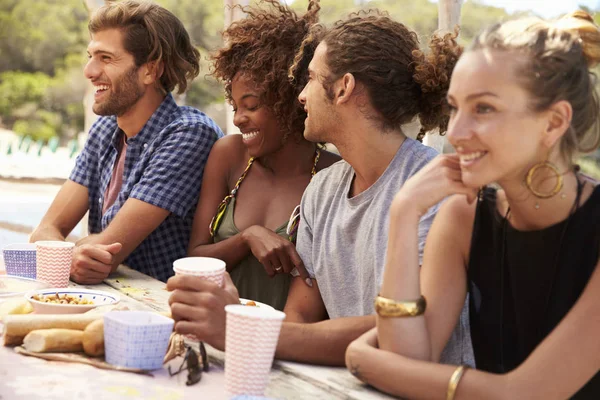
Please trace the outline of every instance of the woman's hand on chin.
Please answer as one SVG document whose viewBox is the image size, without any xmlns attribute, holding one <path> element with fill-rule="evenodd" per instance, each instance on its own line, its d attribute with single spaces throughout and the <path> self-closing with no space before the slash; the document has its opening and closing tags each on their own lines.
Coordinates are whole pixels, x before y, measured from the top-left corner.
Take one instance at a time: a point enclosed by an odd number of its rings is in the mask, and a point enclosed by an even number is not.
<svg viewBox="0 0 600 400">
<path fill-rule="evenodd" d="M 391 216 L 398 216 L 407 213 L 416 214 L 419 218 L 425 214 L 429 209 L 447 197 L 454 194 L 465 194 L 469 203 L 473 202 L 477 196 L 477 189 L 468 187 L 462 182 L 459 156 L 455 154 L 449 154 L 447 155 L 439 155 L 413 176 L 405 182 L 402 188 L 395 197 L 391 206 Z"/>
</svg>

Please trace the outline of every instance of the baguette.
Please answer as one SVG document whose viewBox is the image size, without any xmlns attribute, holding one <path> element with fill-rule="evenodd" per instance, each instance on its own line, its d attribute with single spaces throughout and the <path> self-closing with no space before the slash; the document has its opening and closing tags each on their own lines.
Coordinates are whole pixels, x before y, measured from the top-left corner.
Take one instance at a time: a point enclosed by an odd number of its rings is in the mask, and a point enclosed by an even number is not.
<svg viewBox="0 0 600 400">
<path fill-rule="evenodd" d="M 22 344 L 24 338 L 25 337 L 21 336 L 4 335 L 4 346 L 18 346 Z"/>
<path fill-rule="evenodd" d="M 27 334 L 32 331 L 42 329 L 73 329 L 82 331 L 92 322 L 98 319 L 102 319 L 104 315 L 90 315 L 80 314 L 58 315 L 31 314 L 27 315 L 9 315 L 4 318 L 4 346 L 15 345 L 20 345 Z"/>
<path fill-rule="evenodd" d="M 23 341 L 23 345 L 27 351 L 38 353 L 63 352 L 79 352 L 83 351 L 82 338 L 83 340 L 83 331 L 70 329 L 42 329 L 32 331 L 26 335 Z"/>
<path fill-rule="evenodd" d="M 103 331 L 104 321 L 102 320 L 96 320 L 88 325 L 83 332 L 83 336 L 82 340 L 83 344 L 83 349 L 86 354 L 95 357 L 100 356 L 104 354 L 104 329 Z"/>
</svg>

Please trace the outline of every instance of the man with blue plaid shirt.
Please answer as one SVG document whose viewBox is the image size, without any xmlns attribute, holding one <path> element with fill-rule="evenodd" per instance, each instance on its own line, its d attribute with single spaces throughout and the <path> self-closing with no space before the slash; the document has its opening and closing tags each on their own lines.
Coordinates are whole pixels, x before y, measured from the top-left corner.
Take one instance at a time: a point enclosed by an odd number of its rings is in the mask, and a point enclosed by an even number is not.
<svg viewBox="0 0 600 400">
<path fill-rule="evenodd" d="M 136 270 L 165 281 L 172 275 L 172 261 L 185 257 L 205 164 L 212 145 L 223 134 L 215 122 L 197 109 L 177 106 L 171 94 L 177 85 L 179 93 L 185 92 L 188 82 L 199 73 L 199 56 L 181 22 L 167 10 L 153 3 L 130 0 L 105 5 L 93 15 L 89 25 L 91 41 L 88 47 L 89 61 L 83 71 L 95 88 L 93 111 L 102 117 L 91 127 L 85 147 L 77 159 L 75 167 L 30 240 L 64 240 L 89 210 L 89 235 L 76 243 L 71 270 L 71 280 L 86 284 L 100 283 L 123 262 Z"/>
</svg>

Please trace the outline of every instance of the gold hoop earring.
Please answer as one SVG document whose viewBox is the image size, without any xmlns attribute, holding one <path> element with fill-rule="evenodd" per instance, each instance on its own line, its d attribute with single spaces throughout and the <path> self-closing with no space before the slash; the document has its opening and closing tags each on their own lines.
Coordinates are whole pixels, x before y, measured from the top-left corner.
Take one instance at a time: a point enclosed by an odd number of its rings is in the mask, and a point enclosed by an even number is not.
<svg viewBox="0 0 600 400">
<path fill-rule="evenodd" d="M 525 183 L 527 187 L 536 197 L 544 199 L 550 198 L 554 196 L 562 189 L 563 185 L 563 178 L 558 169 L 555 165 L 548 161 L 544 161 L 533 166 L 528 172 L 526 178 Z M 556 176 L 556 184 L 552 190 L 548 193 L 543 193 L 533 188 L 532 180 L 534 175 L 538 170 L 544 168 L 550 169 Z"/>
</svg>

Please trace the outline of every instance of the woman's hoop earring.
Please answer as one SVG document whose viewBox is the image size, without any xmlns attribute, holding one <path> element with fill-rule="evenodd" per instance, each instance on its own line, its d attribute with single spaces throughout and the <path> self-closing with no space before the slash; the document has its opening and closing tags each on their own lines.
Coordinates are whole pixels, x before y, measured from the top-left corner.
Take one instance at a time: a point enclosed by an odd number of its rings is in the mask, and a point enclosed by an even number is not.
<svg viewBox="0 0 600 400">
<path fill-rule="evenodd" d="M 562 189 L 563 185 L 563 178 L 556 166 L 548 161 L 544 161 L 533 166 L 528 172 L 526 178 L 525 183 L 527 187 L 536 197 L 544 199 L 550 198 L 554 196 Z M 556 184 L 550 192 L 546 193 L 541 192 L 533 188 L 533 184 L 532 183 L 534 174 L 540 169 L 544 168 L 550 169 L 556 176 Z"/>
</svg>

